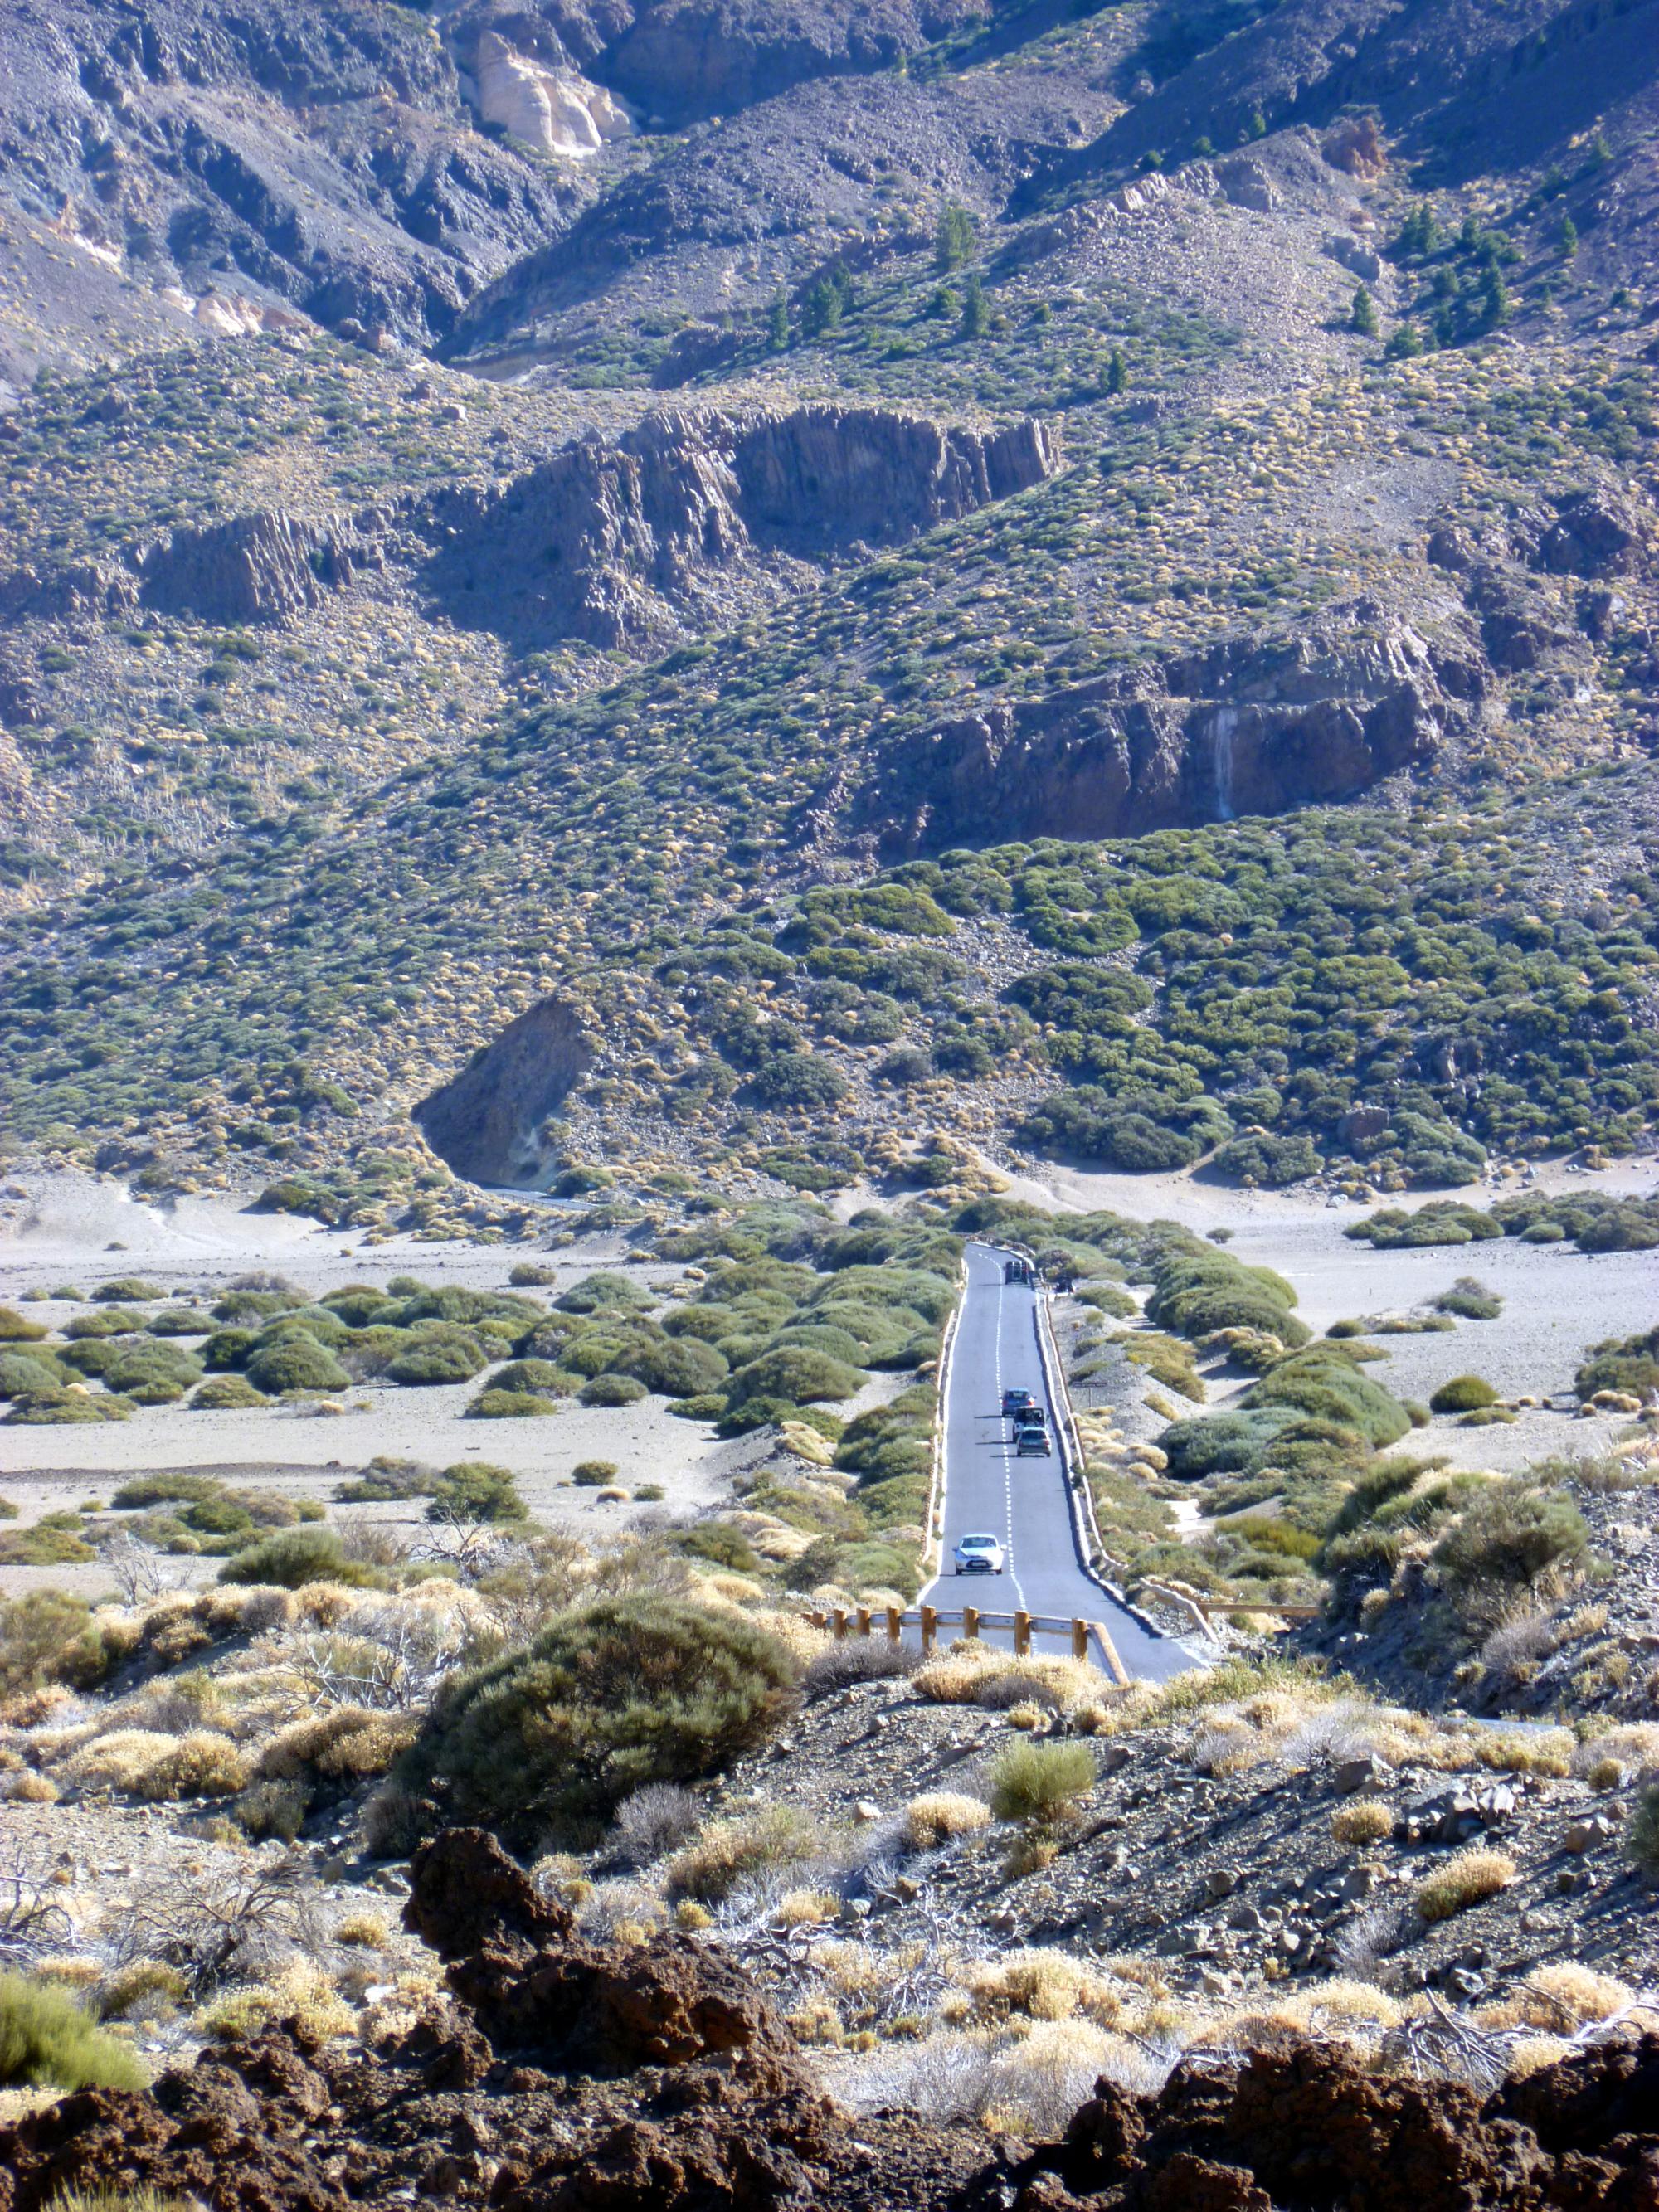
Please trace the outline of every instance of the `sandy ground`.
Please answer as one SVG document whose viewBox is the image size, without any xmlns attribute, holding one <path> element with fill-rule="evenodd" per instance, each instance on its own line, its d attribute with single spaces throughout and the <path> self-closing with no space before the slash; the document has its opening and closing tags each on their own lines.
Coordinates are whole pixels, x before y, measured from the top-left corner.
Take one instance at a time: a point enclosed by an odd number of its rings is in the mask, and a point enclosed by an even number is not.
<svg viewBox="0 0 1659 2212">
<path fill-rule="evenodd" d="M 321 1502 L 376 1455 L 411 1458 L 440 1468 L 470 1457 L 510 1468 L 537 1519 L 587 1535 L 690 1518 L 731 1497 L 732 1480 L 760 1455 L 752 1440 L 721 1441 L 709 1425 L 673 1416 L 660 1396 L 619 1408 L 586 1408 L 568 1401 L 550 1417 L 483 1421 L 462 1419 L 483 1378 L 464 1384 L 418 1389 L 355 1385 L 332 1415 L 299 1404 L 251 1412 L 194 1412 L 185 1405 L 142 1408 L 125 1422 L 64 1428 L 0 1425 L 0 1493 L 20 1510 L 14 1528 L 92 1499 L 106 1502 L 124 1475 L 145 1470 L 193 1471 Z M 102 1282 L 139 1272 L 165 1290 L 210 1303 L 245 1273 L 271 1268 L 313 1297 L 355 1281 L 384 1285 L 398 1274 L 481 1289 L 506 1289 L 510 1267 L 526 1258 L 557 1269 L 557 1282 L 526 1293 L 546 1303 L 596 1268 L 623 1268 L 644 1285 L 665 1290 L 680 1269 L 639 1261 L 619 1240 L 597 1240 L 551 1255 L 518 1246 L 394 1240 L 363 1252 L 356 1237 L 293 1218 L 240 1212 L 228 1203 L 185 1199 L 166 1208 L 137 1204 L 120 1186 L 82 1176 L 11 1179 L 0 1192 L 0 1304 L 71 1284 L 88 1296 Z M 49 1583 L 91 1593 L 109 1587 L 101 1566 L 0 1569 L 0 1594 Z M 615 1463 L 618 1486 L 661 1485 L 661 1501 L 601 1502 L 596 1489 L 571 1485 L 573 1466 L 594 1458 Z M 58 1329 L 82 1307 L 52 1299 L 26 1304 L 28 1317 Z M 844 1413 L 891 1395 L 903 1378 L 880 1376 Z M 407 1510 L 383 1504 L 333 1516 L 396 1522 Z M 174 1562 L 179 1579 L 210 1580 L 218 1560 Z"/>
<path fill-rule="evenodd" d="M 1477 1372 L 1507 1398 L 1530 1394 L 1558 1401 L 1507 1425 L 1465 1430 L 1438 1418 L 1401 1449 L 1444 1453 L 1456 1465 L 1502 1469 L 1602 1449 L 1620 1422 L 1576 1418 L 1566 1394 L 1588 1345 L 1651 1326 L 1659 1310 L 1659 1255 L 1590 1255 L 1510 1241 L 1380 1253 L 1341 1234 L 1364 1209 L 1304 1194 L 1236 1191 L 1186 1176 L 1126 1176 L 1056 1170 L 1047 1182 L 1012 1178 L 1011 1192 L 1055 1210 L 1103 1208 L 1136 1218 L 1176 1219 L 1200 1232 L 1225 1226 L 1239 1258 L 1274 1266 L 1296 1285 L 1303 1316 L 1316 1333 L 1338 1318 L 1407 1312 L 1471 1273 L 1504 1298 L 1496 1322 L 1459 1322 L 1452 1332 L 1382 1339 L 1391 1357 L 1375 1370 L 1399 1396 L 1424 1401 L 1451 1375 Z M 360 1385 L 331 1416 L 299 1407 L 241 1413 L 146 1407 L 125 1423 L 67 1429 L 0 1426 L 0 1485 L 24 1522 L 106 1497 L 127 1472 L 196 1469 L 321 1501 L 377 1454 L 442 1466 L 470 1456 L 510 1467 L 538 1519 L 587 1534 L 690 1517 L 729 1498 L 733 1480 L 756 1456 L 752 1442 L 721 1443 L 708 1425 L 678 1419 L 659 1397 L 614 1410 L 565 1406 L 548 1418 L 478 1423 L 461 1418 L 477 1383 L 419 1389 Z M 356 1237 L 289 1217 L 242 1213 L 228 1202 L 188 1199 L 164 1207 L 137 1203 L 121 1186 L 83 1176 L 15 1178 L 0 1187 L 0 1302 L 71 1282 L 85 1293 L 119 1274 L 141 1272 L 169 1291 L 210 1300 L 248 1271 L 273 1267 L 314 1297 L 356 1280 L 384 1285 L 398 1273 L 478 1288 L 505 1288 L 509 1267 L 527 1255 L 557 1269 L 557 1282 L 533 1294 L 547 1299 L 599 1267 L 624 1267 L 643 1284 L 665 1289 L 678 1270 L 640 1261 L 617 1239 L 531 1256 L 524 1247 L 398 1240 L 363 1251 Z M 661 1502 L 605 1503 L 569 1480 L 575 1462 L 593 1457 L 615 1462 L 623 1487 L 660 1484 Z M 106 1585 L 102 1568 L 0 1569 L 0 1590 L 47 1581 L 92 1589 Z M 1654 1186 L 1652 1162 L 1585 1178 L 1590 1188 L 1645 1192 Z M 30 1304 L 31 1316 L 59 1327 L 76 1309 L 57 1301 Z M 1249 1379 L 1216 1377 L 1211 1404 L 1224 1404 Z M 1571 1185 L 1571 1170 L 1540 1170 L 1544 1187 Z M 1125 1405 L 1137 1434 L 1158 1424 Z M 887 1395 L 892 1378 L 880 1378 L 865 1395 Z M 392 1520 L 398 1508 L 351 1509 Z M 217 1563 L 181 1567 L 200 1578 Z"/>
<path fill-rule="evenodd" d="M 1553 1407 L 1521 1413 L 1514 1425 L 1466 1430 L 1437 1417 L 1400 1449 L 1445 1454 L 1455 1466 L 1511 1470 L 1547 1456 L 1592 1455 L 1604 1449 L 1624 1420 L 1578 1418 L 1565 1396 L 1589 1345 L 1652 1327 L 1659 1316 L 1659 1252 L 1584 1255 L 1569 1247 L 1529 1246 L 1510 1237 L 1474 1244 L 1381 1251 L 1343 1236 L 1344 1228 L 1376 1209 L 1305 1194 L 1237 1190 L 1182 1174 L 1133 1176 L 1057 1169 L 1046 1182 L 1011 1177 L 1010 1193 L 1046 1207 L 1108 1210 L 1140 1219 L 1172 1219 L 1202 1234 L 1219 1226 L 1232 1232 L 1227 1249 L 1244 1261 L 1273 1267 L 1295 1285 L 1302 1317 L 1316 1334 L 1338 1319 L 1408 1313 L 1469 1274 L 1504 1297 L 1504 1312 L 1494 1322 L 1458 1322 L 1453 1332 L 1382 1338 L 1391 1356 L 1370 1370 L 1398 1396 L 1423 1402 L 1451 1376 L 1478 1373 L 1506 1398 L 1533 1395 L 1564 1401 Z M 1656 1164 L 1646 1160 L 1592 1174 L 1555 1164 L 1539 1168 L 1534 1187 L 1648 1195 L 1656 1187 Z M 1479 1204 L 1521 1186 L 1510 1179 L 1453 1194 Z M 1415 1193 L 1388 1200 L 1409 1211 L 1442 1194 Z M 1249 1387 L 1245 1377 L 1212 1396 L 1219 1404 Z"/>
</svg>

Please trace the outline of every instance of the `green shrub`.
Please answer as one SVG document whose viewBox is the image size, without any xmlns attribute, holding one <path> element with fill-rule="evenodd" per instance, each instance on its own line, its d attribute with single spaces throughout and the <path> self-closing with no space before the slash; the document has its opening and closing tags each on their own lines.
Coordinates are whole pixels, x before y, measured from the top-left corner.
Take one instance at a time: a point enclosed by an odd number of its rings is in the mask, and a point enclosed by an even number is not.
<svg viewBox="0 0 1659 2212">
<path fill-rule="evenodd" d="M 0 1399 L 7 1400 L 50 1390 L 62 1390 L 75 1371 L 49 1352 L 0 1352 Z"/>
<path fill-rule="evenodd" d="M 246 1328 L 222 1328 L 211 1334 L 201 1348 L 198 1355 L 208 1370 L 216 1372 L 245 1368 L 259 1341 L 258 1333 Z"/>
<path fill-rule="evenodd" d="M 468 1382 L 483 1371 L 488 1362 L 476 1339 L 422 1337 L 416 1338 L 408 1348 L 392 1360 L 386 1370 L 388 1378 L 402 1386 L 426 1387 Z"/>
<path fill-rule="evenodd" d="M 1024 1739 L 1008 1745 L 994 1760 L 989 1771 L 990 1802 L 994 1817 L 1006 1820 L 1029 1820 L 1049 1825 L 1073 1813 L 1079 1802 L 1094 1785 L 1099 1773 L 1093 1749 L 1085 1741 L 1036 1741 Z"/>
<path fill-rule="evenodd" d="M 808 1348 L 780 1346 L 739 1368 L 731 1379 L 728 1401 L 735 1411 L 755 1399 L 776 1399 L 794 1405 L 842 1401 L 854 1395 L 864 1386 L 865 1377 L 858 1370 Z"/>
<path fill-rule="evenodd" d="M 247 1381 L 266 1395 L 279 1395 L 288 1391 L 334 1393 L 349 1389 L 349 1376 L 328 1350 L 309 1335 L 295 1335 L 261 1346 L 252 1352 L 246 1364 Z"/>
<path fill-rule="evenodd" d="M 1504 1300 L 1472 1275 L 1458 1278 L 1450 1290 L 1441 1294 L 1431 1302 L 1436 1311 L 1465 1319 L 1484 1321 L 1496 1319 L 1502 1313 Z"/>
<path fill-rule="evenodd" d="M 17 1344 L 40 1341 L 49 1333 L 45 1326 L 30 1322 L 10 1307 L 0 1305 L 0 1344 Z"/>
<path fill-rule="evenodd" d="M 65 1326 L 64 1335 L 71 1343 L 134 1334 L 144 1329 L 146 1317 L 142 1312 L 112 1308 L 76 1316 Z"/>
<path fill-rule="evenodd" d="M 1440 1540 L 1432 1556 L 1454 1596 L 1468 1596 L 1487 1584 L 1525 1589 L 1549 1567 L 1576 1568 L 1587 1560 L 1590 1547 L 1589 1529 L 1577 1509 L 1563 1492 L 1538 1490 L 1517 1482 L 1486 1485 L 1470 1498 L 1459 1521 Z"/>
<path fill-rule="evenodd" d="M 362 1584 L 374 1580 L 369 1571 L 345 1559 L 339 1533 L 331 1527 L 315 1523 L 274 1532 L 228 1559 L 219 1573 L 220 1583 L 298 1589 L 311 1582 L 329 1581 Z"/>
<path fill-rule="evenodd" d="M 243 1376 L 233 1373 L 210 1376 L 199 1384 L 190 1400 L 191 1410 L 255 1410 L 271 1402 Z"/>
<path fill-rule="evenodd" d="M 1469 1374 L 1450 1378 L 1433 1392 L 1429 1401 L 1431 1411 L 1439 1414 L 1462 1413 L 1492 1406 L 1497 1402 L 1498 1394 L 1494 1388 L 1480 1378 Z"/>
<path fill-rule="evenodd" d="M 577 1462 L 572 1468 L 571 1480 L 579 1487 L 601 1487 L 608 1486 L 615 1480 L 619 1472 L 617 1463 L 605 1460 L 591 1459 Z"/>
<path fill-rule="evenodd" d="M 201 1379 L 204 1370 L 200 1360 L 173 1346 L 146 1339 L 118 1346 L 115 1356 L 103 1370 L 103 1379 L 107 1389 L 130 1396 L 138 1404 L 173 1402 L 182 1396 L 186 1389 Z"/>
<path fill-rule="evenodd" d="M 740 1574 L 753 1574 L 761 1565 L 760 1559 L 741 1531 L 723 1522 L 713 1520 L 696 1524 L 675 1538 L 676 1547 L 690 1557 L 700 1559 Z"/>
<path fill-rule="evenodd" d="M 514 1360 L 502 1366 L 491 1379 L 493 1388 L 514 1393 L 534 1393 L 551 1398 L 568 1395 L 572 1385 L 568 1373 L 546 1359 L 533 1357 Z"/>
<path fill-rule="evenodd" d="M 94 1686 L 107 1671 L 107 1655 L 92 1619 L 91 1607 L 83 1600 L 50 1587 L 0 1601 L 0 1698 L 31 1691 L 60 1680 L 82 1688 Z"/>
<path fill-rule="evenodd" d="M 440 1522 L 453 1518 L 503 1524 L 521 1522 L 528 1518 L 528 1510 L 509 1469 L 483 1462 L 462 1462 L 445 1468 L 436 1478 L 426 1516 L 428 1522 Z"/>
<path fill-rule="evenodd" d="M 587 1407 L 617 1407 L 641 1401 L 647 1395 L 646 1386 L 630 1375 L 602 1372 L 588 1381 L 579 1394 L 580 1402 Z"/>
<path fill-rule="evenodd" d="M 555 1416 L 560 1409 L 552 1400 L 538 1393 L 507 1389 L 493 1385 L 483 1389 L 467 1406 L 464 1418 L 473 1419 L 496 1419 Z"/>
<path fill-rule="evenodd" d="M 1659 1392 L 1659 1327 L 1623 1340 L 1604 1340 L 1591 1347 L 1590 1356 L 1575 1374 L 1574 1388 L 1580 1399 L 1586 1401 L 1602 1389 L 1630 1393 L 1640 1396 Z"/>
<path fill-rule="evenodd" d="M 144 2087 L 148 2076 L 136 2053 L 121 2041 L 99 2030 L 93 2019 L 67 1992 L 15 1973 L 0 1974 L 0 2087 L 37 2087 L 71 2092 L 91 2087 L 135 2090 Z"/>
<path fill-rule="evenodd" d="M 656 1301 L 647 1290 L 629 1277 L 612 1272 L 599 1271 L 574 1285 L 554 1303 L 561 1311 L 574 1315 L 641 1312 L 648 1310 Z"/>
<path fill-rule="evenodd" d="M 400 1780 L 435 1797 L 434 1817 L 490 1825 L 514 1848 L 530 1850 L 559 1835 L 579 1838 L 592 1833 L 634 1790 L 654 1782 L 688 1782 L 720 1770 L 770 1735 L 792 1707 L 797 1666 L 787 1649 L 744 1618 L 661 1597 L 607 1599 L 556 1618 L 529 1645 L 448 1684 L 422 1736 L 401 1763 Z"/>
</svg>

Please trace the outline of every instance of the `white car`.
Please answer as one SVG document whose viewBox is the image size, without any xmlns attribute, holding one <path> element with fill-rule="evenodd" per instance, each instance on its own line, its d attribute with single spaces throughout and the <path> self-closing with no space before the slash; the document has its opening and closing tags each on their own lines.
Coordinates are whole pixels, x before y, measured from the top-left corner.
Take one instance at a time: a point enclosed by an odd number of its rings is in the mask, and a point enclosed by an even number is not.
<svg viewBox="0 0 1659 2212">
<path fill-rule="evenodd" d="M 1005 1559 L 1003 1547 L 996 1536 L 988 1534 L 969 1534 L 960 1539 L 954 1550 L 954 1571 L 958 1576 L 966 1573 L 1000 1574 L 1004 1571 Z"/>
</svg>

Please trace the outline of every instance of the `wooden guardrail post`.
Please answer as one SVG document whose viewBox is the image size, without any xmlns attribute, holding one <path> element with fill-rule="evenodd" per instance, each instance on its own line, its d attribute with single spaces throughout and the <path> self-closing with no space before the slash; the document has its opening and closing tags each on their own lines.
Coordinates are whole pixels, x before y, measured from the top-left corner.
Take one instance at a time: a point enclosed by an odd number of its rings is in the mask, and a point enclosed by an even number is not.
<svg viewBox="0 0 1659 2212">
<path fill-rule="evenodd" d="M 1120 1687 L 1131 1686 L 1132 1679 L 1126 1669 L 1107 1629 L 1103 1623 L 1097 1622 L 1091 1625 L 1099 1641 L 1109 1672 Z"/>
<path fill-rule="evenodd" d="M 859 1607 L 856 1615 L 857 1632 L 861 1637 L 868 1637 L 872 1632 L 872 1610 L 867 1607 Z"/>
<path fill-rule="evenodd" d="M 978 1608 L 964 1605 L 963 1611 L 963 1632 L 965 1640 L 977 1640 L 980 1631 L 980 1613 Z"/>
<path fill-rule="evenodd" d="M 902 1611 L 898 1607 L 889 1606 L 885 1610 L 886 1631 L 889 1642 L 896 1644 L 902 1640 Z"/>
<path fill-rule="evenodd" d="M 1013 1618 L 1014 1651 L 1017 1656 L 1026 1656 L 1030 1655 L 1031 1645 L 1031 1616 L 1028 1611 L 1016 1610 Z"/>
<path fill-rule="evenodd" d="M 920 1608 L 921 1647 L 925 1656 L 932 1653 L 935 1646 L 937 1632 L 937 1610 L 930 1605 L 924 1605 Z"/>
<path fill-rule="evenodd" d="M 1088 1622 L 1080 1619 L 1073 1619 L 1070 1623 L 1071 1643 L 1071 1656 L 1073 1659 L 1086 1662 L 1088 1656 Z"/>
<path fill-rule="evenodd" d="M 832 1620 L 834 1634 L 837 1640 L 844 1640 L 848 1633 L 847 1614 L 844 1608 L 837 1607 L 833 1611 Z"/>
</svg>

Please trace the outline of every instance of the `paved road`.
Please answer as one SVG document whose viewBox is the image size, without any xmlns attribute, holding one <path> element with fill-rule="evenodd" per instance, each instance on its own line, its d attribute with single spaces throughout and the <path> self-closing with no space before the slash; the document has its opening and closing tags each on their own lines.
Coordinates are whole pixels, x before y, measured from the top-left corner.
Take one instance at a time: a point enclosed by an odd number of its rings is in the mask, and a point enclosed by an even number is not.
<svg viewBox="0 0 1659 2212">
<path fill-rule="evenodd" d="M 946 1393 L 945 1531 L 941 1576 L 922 1595 L 927 1601 L 952 1609 L 965 1601 L 982 1607 L 1104 1621 L 1125 1668 L 1132 1674 L 1161 1681 L 1199 1662 L 1197 1655 L 1179 1641 L 1152 1633 L 1088 1574 L 1078 1553 L 1062 1462 L 1054 1449 L 1043 1457 L 1015 1457 L 1009 1425 L 999 1414 L 1003 1389 L 1022 1385 L 1048 1404 L 1036 1332 L 1036 1293 L 1028 1286 L 1003 1282 L 1004 1254 L 983 1244 L 969 1245 L 967 1285 L 953 1347 Z M 963 1534 L 994 1533 L 1004 1543 L 1007 1565 L 1001 1577 L 953 1576 L 953 1548 Z M 1044 1636 L 1039 1648 L 1063 1648 L 1063 1638 Z M 1054 1410 L 1048 1406 L 1050 1436 L 1058 1434 Z"/>
</svg>

